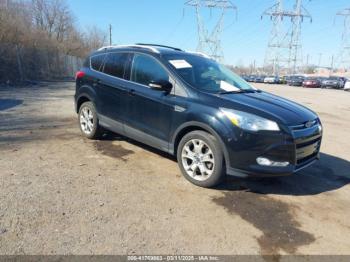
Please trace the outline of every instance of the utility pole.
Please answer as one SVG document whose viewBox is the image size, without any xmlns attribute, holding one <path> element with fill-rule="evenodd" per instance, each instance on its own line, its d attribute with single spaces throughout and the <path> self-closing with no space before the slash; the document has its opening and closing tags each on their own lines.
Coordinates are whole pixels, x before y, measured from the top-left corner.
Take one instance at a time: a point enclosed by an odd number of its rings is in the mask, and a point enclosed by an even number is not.
<svg viewBox="0 0 350 262">
<path fill-rule="evenodd" d="M 272 65 L 273 67 L 274 74 L 279 74 L 280 69 L 289 69 L 294 75 L 297 71 L 297 67 L 302 64 L 301 43 L 301 25 L 305 17 L 308 18 L 312 21 L 311 15 L 308 12 L 302 5 L 302 0 L 295 0 L 294 10 L 285 10 L 283 4 L 283 0 L 276 0 L 276 4 L 264 11 L 263 16 L 269 16 L 273 22 L 273 27 L 271 31 L 270 38 L 265 58 L 265 65 Z M 285 18 L 291 18 L 291 30 L 285 30 L 283 22 Z"/>
<path fill-rule="evenodd" d="M 221 36 L 223 32 L 224 28 L 224 20 L 226 13 L 230 10 L 236 11 L 237 7 L 229 0 L 188 0 L 184 3 L 187 6 L 195 7 L 197 20 L 198 40 L 197 51 L 202 52 L 207 54 L 216 60 L 222 62 L 224 58 L 224 56 L 221 45 Z M 218 16 L 216 21 L 212 30 L 209 30 L 208 25 L 204 21 L 203 16 L 205 10 L 210 10 L 210 16 L 212 16 L 214 10 L 218 11 Z"/>
<path fill-rule="evenodd" d="M 323 54 L 321 53 L 319 53 L 319 58 L 318 67 L 321 67 L 322 59 Z"/>
<path fill-rule="evenodd" d="M 344 21 L 342 37 L 341 49 L 337 59 L 338 61 L 339 66 L 343 68 L 345 70 L 350 68 L 350 8 L 347 8 L 339 12 L 335 15 L 343 17 Z"/>
<path fill-rule="evenodd" d="M 334 55 L 332 55 L 331 58 L 331 71 L 333 74 L 334 66 Z"/>
<path fill-rule="evenodd" d="M 109 28 L 109 45 L 112 46 L 112 26 L 110 23 Z"/>
</svg>

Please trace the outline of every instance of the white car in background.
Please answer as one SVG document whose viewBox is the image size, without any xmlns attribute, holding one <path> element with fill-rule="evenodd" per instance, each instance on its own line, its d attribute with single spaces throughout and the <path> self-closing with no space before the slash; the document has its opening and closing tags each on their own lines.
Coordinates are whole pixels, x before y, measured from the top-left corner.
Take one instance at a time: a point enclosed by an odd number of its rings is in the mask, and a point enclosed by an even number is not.
<svg viewBox="0 0 350 262">
<path fill-rule="evenodd" d="M 346 81 L 344 88 L 345 91 L 350 91 L 350 81 L 348 81 L 350 80 Z"/>
<path fill-rule="evenodd" d="M 279 78 L 276 76 L 268 76 L 264 78 L 264 83 L 274 84 L 278 84 L 279 82 Z"/>
</svg>

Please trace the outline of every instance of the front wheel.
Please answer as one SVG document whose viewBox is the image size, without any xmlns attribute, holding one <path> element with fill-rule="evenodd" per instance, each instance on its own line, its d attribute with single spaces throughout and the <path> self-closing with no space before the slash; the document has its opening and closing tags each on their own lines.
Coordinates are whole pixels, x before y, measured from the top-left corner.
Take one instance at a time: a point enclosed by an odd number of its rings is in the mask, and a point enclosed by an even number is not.
<svg viewBox="0 0 350 262">
<path fill-rule="evenodd" d="M 207 188 L 213 187 L 219 184 L 223 180 L 225 168 L 223 154 L 219 143 L 215 137 L 208 133 L 203 131 L 193 131 L 183 137 L 179 144 L 177 152 L 177 157 L 178 163 L 183 174 L 186 179 L 195 185 Z"/>
</svg>

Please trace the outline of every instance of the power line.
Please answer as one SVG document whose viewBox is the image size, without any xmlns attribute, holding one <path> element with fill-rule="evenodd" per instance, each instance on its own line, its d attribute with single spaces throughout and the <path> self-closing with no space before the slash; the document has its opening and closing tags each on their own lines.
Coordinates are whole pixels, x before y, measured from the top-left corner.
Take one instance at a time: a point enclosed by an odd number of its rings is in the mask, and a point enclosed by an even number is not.
<svg viewBox="0 0 350 262">
<path fill-rule="evenodd" d="M 224 56 L 221 45 L 221 36 L 224 29 L 224 19 L 226 14 L 228 10 L 236 11 L 237 7 L 229 0 L 187 0 L 184 5 L 190 6 L 195 8 L 196 12 L 197 19 L 198 41 L 197 51 L 206 53 L 214 59 L 218 61 L 223 61 Z M 204 21 L 203 16 L 203 10 L 208 8 L 212 19 L 213 10 L 218 10 L 219 14 L 213 29 L 209 31 L 208 24 Z"/>
</svg>

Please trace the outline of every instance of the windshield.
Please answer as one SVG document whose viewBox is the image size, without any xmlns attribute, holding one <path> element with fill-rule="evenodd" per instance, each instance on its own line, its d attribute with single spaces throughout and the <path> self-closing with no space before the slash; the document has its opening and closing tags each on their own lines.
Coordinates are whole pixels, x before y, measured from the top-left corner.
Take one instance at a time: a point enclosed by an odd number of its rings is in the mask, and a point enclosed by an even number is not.
<svg viewBox="0 0 350 262">
<path fill-rule="evenodd" d="M 166 55 L 165 58 L 176 71 L 183 80 L 192 86 L 203 91 L 213 93 L 238 92 L 251 91 L 255 91 L 257 90 L 240 77 L 227 68 L 210 59 L 196 55 Z"/>
</svg>

